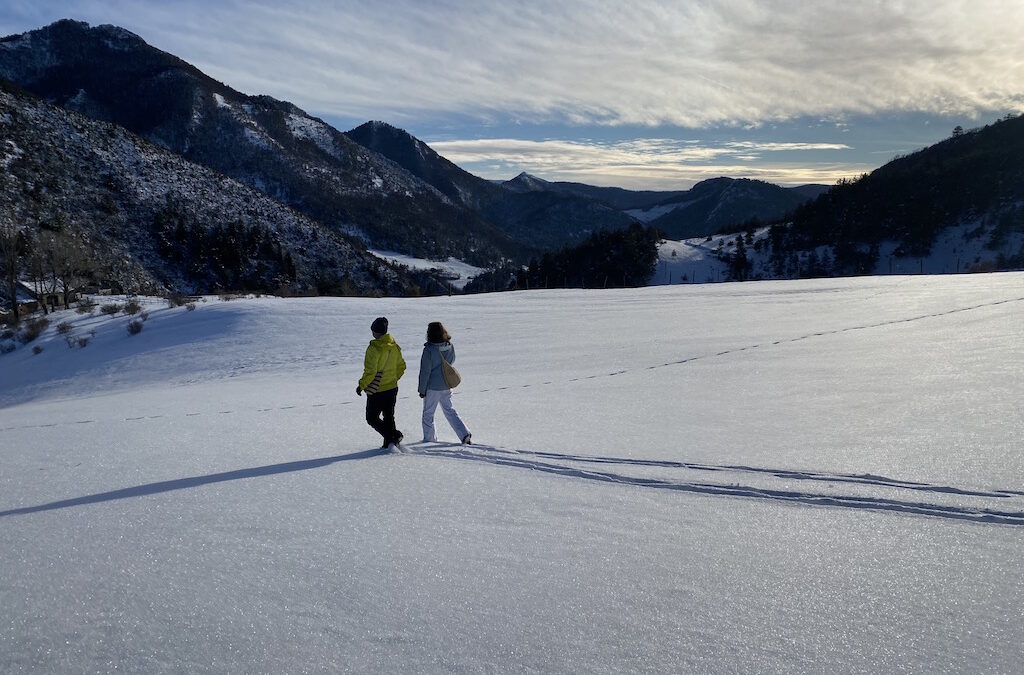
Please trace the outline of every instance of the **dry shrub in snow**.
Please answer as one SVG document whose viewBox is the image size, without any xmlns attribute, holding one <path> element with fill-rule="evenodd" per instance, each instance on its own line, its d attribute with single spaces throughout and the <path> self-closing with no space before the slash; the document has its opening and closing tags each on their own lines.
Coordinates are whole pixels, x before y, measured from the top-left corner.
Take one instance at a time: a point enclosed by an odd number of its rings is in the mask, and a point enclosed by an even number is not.
<svg viewBox="0 0 1024 675">
<path fill-rule="evenodd" d="M 122 305 L 115 303 L 108 303 L 101 306 L 100 309 L 101 313 L 108 316 L 114 316 L 122 311 Z"/>
<path fill-rule="evenodd" d="M 44 330 L 50 325 L 50 320 L 44 317 L 39 317 L 26 322 L 22 331 L 18 338 L 23 344 L 27 344 L 38 338 Z"/>
<path fill-rule="evenodd" d="M 143 328 L 143 321 L 139 319 L 136 319 L 129 322 L 127 326 L 128 333 L 131 335 L 135 335 L 141 332 Z"/>
<path fill-rule="evenodd" d="M 171 293 L 166 296 L 166 300 L 169 308 L 174 308 L 183 306 L 190 302 L 189 297 L 181 293 Z"/>
</svg>

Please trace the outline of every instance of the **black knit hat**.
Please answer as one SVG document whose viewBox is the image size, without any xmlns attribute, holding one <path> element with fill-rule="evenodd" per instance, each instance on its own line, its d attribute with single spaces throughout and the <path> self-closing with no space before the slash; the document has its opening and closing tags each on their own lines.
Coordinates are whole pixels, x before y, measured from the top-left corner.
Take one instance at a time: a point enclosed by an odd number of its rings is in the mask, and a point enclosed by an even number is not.
<svg viewBox="0 0 1024 675">
<path fill-rule="evenodd" d="M 380 334 L 384 334 L 388 332 L 388 322 L 387 318 L 383 317 L 378 317 L 372 322 L 371 327 L 372 332 Z"/>
</svg>

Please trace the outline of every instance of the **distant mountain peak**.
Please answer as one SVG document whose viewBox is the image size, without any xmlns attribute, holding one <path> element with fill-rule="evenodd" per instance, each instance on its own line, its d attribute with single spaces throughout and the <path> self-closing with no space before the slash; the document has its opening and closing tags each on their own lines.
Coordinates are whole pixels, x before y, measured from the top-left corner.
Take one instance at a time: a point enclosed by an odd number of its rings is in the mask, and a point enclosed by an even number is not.
<svg viewBox="0 0 1024 675">
<path fill-rule="evenodd" d="M 377 246 L 423 257 L 452 255 L 480 265 L 519 249 L 506 234 L 397 163 L 365 147 L 323 121 L 311 116 L 292 104 L 267 96 L 243 94 L 207 75 L 194 66 L 147 43 L 129 31 L 113 26 L 91 27 L 85 23 L 66 20 L 0 41 L 0 77 L 47 101 L 104 122 L 112 122 L 160 146 L 238 180 L 325 225 L 335 232 L 365 236 Z M 383 143 L 408 148 L 410 154 L 428 164 L 437 161 L 428 147 L 380 121 L 368 127 Z"/>
<path fill-rule="evenodd" d="M 406 133 L 393 125 L 384 121 L 378 120 L 370 120 L 353 129 L 349 133 L 384 133 L 397 135 Z"/>
<path fill-rule="evenodd" d="M 550 183 L 547 181 L 524 171 L 512 179 L 503 183 L 503 186 L 511 190 L 523 192 L 532 191 L 546 191 L 551 189 Z"/>
<path fill-rule="evenodd" d="M 383 121 L 371 120 L 345 133 L 347 136 L 363 146 L 387 156 L 397 151 L 400 153 L 402 148 L 417 155 L 420 163 L 431 163 L 437 161 L 445 161 L 432 150 L 428 145 L 405 130 Z M 398 164 L 406 164 L 405 161 Z"/>
<path fill-rule="evenodd" d="M 140 36 L 122 27 L 111 24 L 101 24 L 94 27 L 87 22 L 70 19 L 60 19 L 44 27 L 21 34 L 11 35 L 3 38 L 0 42 L 14 42 L 39 35 L 50 37 L 58 37 L 65 39 L 70 36 L 100 36 L 104 38 L 108 46 L 114 49 L 129 49 L 148 44 Z"/>
</svg>

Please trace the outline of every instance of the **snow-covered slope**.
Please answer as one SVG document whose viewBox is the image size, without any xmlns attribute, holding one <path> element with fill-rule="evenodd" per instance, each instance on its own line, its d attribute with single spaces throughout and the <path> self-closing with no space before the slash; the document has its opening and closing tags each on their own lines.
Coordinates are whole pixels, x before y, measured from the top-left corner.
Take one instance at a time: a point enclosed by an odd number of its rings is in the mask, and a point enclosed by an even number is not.
<svg viewBox="0 0 1024 675">
<path fill-rule="evenodd" d="M 377 251 L 371 250 L 370 252 L 379 257 L 399 265 L 403 265 L 411 269 L 424 270 L 430 270 L 436 272 L 439 277 L 446 279 L 452 288 L 462 290 L 473 277 L 481 273 L 485 269 L 474 266 L 452 257 L 444 261 L 437 261 L 418 258 L 391 251 Z"/>
<path fill-rule="evenodd" d="M 119 319 L 55 316 L 97 333 L 86 349 L 69 349 L 51 327 L 37 356 L 25 345 L 0 359 L 0 671 L 6 672 L 423 672 L 1014 672 L 1021 661 L 1024 535 L 1024 379 L 1024 274 L 694 285 L 614 291 L 544 291 L 421 299 L 210 299 L 192 311 L 153 304 L 143 332 L 131 337 Z M 399 387 L 398 420 L 410 443 L 405 454 L 381 454 L 354 390 L 373 317 L 386 315 L 411 367 Z M 461 447 L 438 415 L 439 444 L 418 445 L 419 403 L 413 384 L 425 326 L 441 319 L 452 333 L 464 382 L 453 399 L 478 444 Z"/>
<path fill-rule="evenodd" d="M 1011 232 L 1000 237 L 997 245 L 993 245 L 995 225 L 977 218 L 943 230 L 936 238 L 927 256 L 901 256 L 897 242 L 885 241 L 879 247 L 878 261 L 869 272 L 876 275 L 948 274 L 1001 269 L 1000 261 L 1009 259 L 1024 248 L 1024 233 Z M 737 253 L 737 239 L 746 239 L 745 233 L 732 233 L 674 241 L 663 241 L 659 246 L 659 260 L 649 285 L 714 282 L 730 279 L 730 259 Z M 822 246 L 790 256 L 780 264 L 772 260 L 769 228 L 758 228 L 744 245 L 744 254 L 750 263 L 749 278 L 762 279 L 791 279 L 811 268 L 816 269 L 815 275 L 827 276 L 835 253 L 832 247 Z"/>
<path fill-rule="evenodd" d="M 188 159 L 245 184 L 297 210 L 333 232 L 359 234 L 378 246 L 421 256 L 456 255 L 483 265 L 519 249 L 501 231 L 473 212 L 452 204 L 446 196 L 393 162 L 357 144 L 336 129 L 287 102 L 268 97 L 243 94 L 215 80 L 188 63 L 158 49 L 123 28 L 64 20 L 24 34 L 0 39 L 0 76 L 41 98 L 98 120 L 114 123 Z"/>
</svg>

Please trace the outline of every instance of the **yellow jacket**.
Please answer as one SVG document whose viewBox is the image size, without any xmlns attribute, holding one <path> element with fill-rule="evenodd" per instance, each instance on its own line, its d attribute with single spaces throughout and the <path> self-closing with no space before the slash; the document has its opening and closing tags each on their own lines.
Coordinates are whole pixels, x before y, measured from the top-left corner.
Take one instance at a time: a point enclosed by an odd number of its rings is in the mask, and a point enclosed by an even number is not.
<svg viewBox="0 0 1024 675">
<path fill-rule="evenodd" d="M 397 388 L 399 380 L 406 370 L 406 364 L 402 356 L 401 349 L 389 333 L 372 340 L 367 347 L 364 362 L 364 372 L 358 384 L 360 388 L 365 389 L 371 382 L 378 371 L 383 370 L 383 374 L 377 393 Z"/>
</svg>

